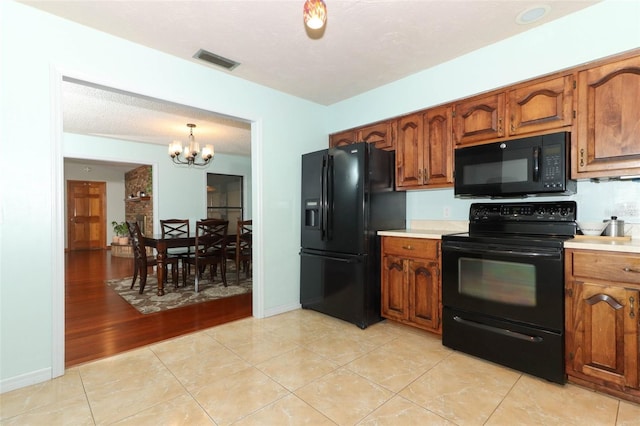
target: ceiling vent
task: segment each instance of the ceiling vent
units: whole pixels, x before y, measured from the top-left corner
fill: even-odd
[[[205,61],[214,65],[222,67],[228,70],[232,70],[237,67],[239,63],[215,54],[202,49],[200,49],[193,57]]]

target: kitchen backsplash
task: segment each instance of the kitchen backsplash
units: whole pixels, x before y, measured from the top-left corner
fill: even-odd
[[[571,196],[504,199],[503,202],[576,200],[578,208],[578,220],[589,221],[598,221],[607,219],[614,215],[628,223],[640,223],[640,182],[628,181],[607,181],[603,182],[579,181],[577,188],[577,193]],[[452,189],[448,189],[421,191],[407,191],[407,225],[416,220],[434,220],[467,221],[470,203],[493,201],[488,199],[459,199],[454,197]]]

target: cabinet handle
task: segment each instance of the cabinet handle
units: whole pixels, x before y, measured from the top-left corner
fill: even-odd
[[[420,181],[422,178],[422,169],[418,169],[418,177]]]
[[[424,183],[428,183],[429,179],[428,174],[428,169],[426,168],[424,168],[423,173],[424,178],[422,179],[424,179]]]
[[[640,270],[634,269],[628,267],[624,267],[626,268],[623,268],[624,273],[625,272],[640,273]]]
[[[580,151],[580,167],[583,167],[584,165],[584,149],[583,147]]]
[[[406,245],[408,246],[402,246],[403,249],[410,250],[414,250],[414,247],[410,245]]]
[[[630,318],[634,318],[635,317],[634,308],[634,301],[635,301],[634,297],[630,297],[629,299],[630,303],[630,315],[629,313]]]
[[[503,131],[502,124],[502,118],[499,118],[498,121],[498,134],[501,135],[502,135]]]

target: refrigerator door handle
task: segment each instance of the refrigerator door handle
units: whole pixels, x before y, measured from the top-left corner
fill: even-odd
[[[327,187],[326,210],[326,226],[325,230],[326,236],[326,240],[329,241],[333,239],[333,212],[334,208],[333,204],[334,194],[334,158],[332,155],[328,155],[327,180]]]
[[[326,240],[327,216],[327,211],[326,207],[327,203],[327,166],[328,160],[326,154],[322,159],[321,182],[321,189],[320,212],[320,232],[321,240],[324,241]]]
[[[321,258],[329,260],[334,261],[353,264],[354,263],[358,263],[360,262],[358,258],[357,257],[353,257],[345,258],[325,255],[308,253],[306,252],[300,252],[299,254],[300,256],[313,257]]]

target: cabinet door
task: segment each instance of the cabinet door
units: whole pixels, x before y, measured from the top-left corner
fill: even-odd
[[[408,289],[403,259],[396,256],[384,256],[382,264],[381,293],[382,298],[381,305],[381,315],[386,318],[400,320],[406,320],[408,317]]]
[[[568,374],[573,371],[601,382],[611,383],[621,387],[638,388],[638,347],[639,343],[638,326],[638,299],[640,291],[594,283],[574,281],[569,293],[571,299],[567,314],[570,319],[567,324],[568,336]]]
[[[505,93],[501,92],[478,98],[474,98],[457,103],[453,112],[454,128],[454,139],[456,145],[461,145],[504,137],[504,128],[503,124],[505,113]]]
[[[423,145],[422,114],[414,114],[398,119],[397,130],[398,134],[396,144],[397,148],[396,155],[396,185],[401,188],[414,187],[420,187],[423,183]]]
[[[518,135],[531,132],[553,130],[572,125],[573,103],[573,89],[574,79],[573,74],[563,76],[508,91],[508,102],[507,106],[509,121],[508,129],[510,135]]]
[[[377,148],[385,150],[395,150],[395,132],[396,120],[375,124],[374,125],[363,127],[358,129],[357,136],[358,141],[365,141],[369,143],[373,143]]]
[[[639,141],[640,127],[640,57],[634,57],[580,72],[578,78],[577,152],[573,156],[574,170],[577,178],[588,177],[630,175],[640,174],[640,145]]]
[[[415,259],[416,260],[408,260],[409,294],[409,320],[420,327],[437,330],[440,324],[439,305],[439,268],[437,263],[428,261]]]
[[[335,147],[349,145],[357,141],[357,134],[356,130],[349,130],[343,132],[337,133],[330,135],[329,140],[329,147]]]
[[[424,143],[424,157],[423,161],[424,167],[423,175],[425,184],[429,186],[451,186],[453,183],[453,154],[452,131],[452,110],[451,106],[447,106],[430,109],[424,114],[424,126],[425,130]]]

